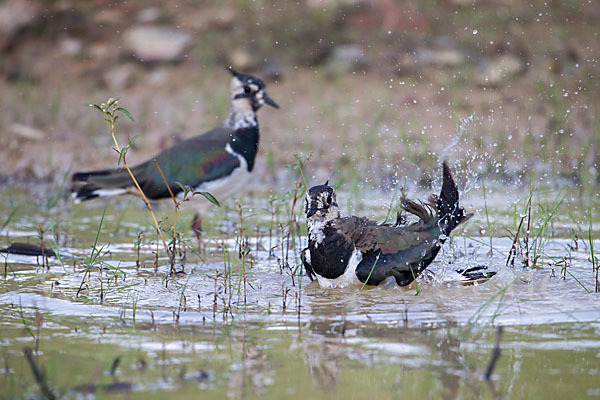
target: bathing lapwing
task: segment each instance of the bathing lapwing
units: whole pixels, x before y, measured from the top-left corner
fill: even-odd
[[[174,195],[180,194],[186,186],[196,191],[207,191],[220,200],[231,195],[246,184],[254,165],[259,143],[259,128],[256,112],[265,104],[278,108],[277,103],[267,96],[263,81],[253,76],[239,73],[229,68],[232,76],[230,87],[230,113],[225,123],[205,133],[185,140],[161,152],[155,157],[132,168],[130,168],[148,199],[160,199],[170,197],[169,191],[154,161],[156,159]],[[75,173],[72,177],[72,189],[73,198],[78,201],[137,192],[130,176],[125,169],[107,169],[96,171]]]
[[[416,202],[402,197],[402,206],[404,211],[417,217],[418,221],[410,223],[399,217],[395,224],[380,224],[365,218],[353,216],[345,217],[341,216],[334,191],[328,184],[311,187],[306,196],[305,211],[308,223],[308,249],[311,259],[304,262],[309,277],[316,277],[321,287],[342,287],[359,284],[377,285],[389,277],[393,277],[398,285],[405,286],[414,281],[433,261],[445,240],[453,229],[471,217],[459,204],[459,193],[453,176],[446,162],[443,162],[443,181],[440,196],[432,195],[427,203]]]

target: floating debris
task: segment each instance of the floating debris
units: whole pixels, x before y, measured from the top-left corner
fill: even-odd
[[[0,253],[4,253],[21,255],[30,256],[37,256],[56,257],[56,253],[51,249],[39,247],[41,246],[25,243],[16,242],[5,248],[0,249]]]

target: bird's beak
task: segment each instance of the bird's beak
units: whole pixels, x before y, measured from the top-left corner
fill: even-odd
[[[315,205],[311,205],[311,206],[308,211],[306,215],[306,217],[307,219],[314,215],[317,211],[317,207]]]
[[[264,97],[264,99],[265,103],[277,109],[279,109],[279,106],[275,101],[265,94]]]

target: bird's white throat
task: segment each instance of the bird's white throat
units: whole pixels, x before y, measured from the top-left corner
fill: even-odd
[[[234,130],[251,127],[256,127],[257,125],[256,113],[252,110],[248,110],[240,111],[232,110],[225,124],[225,125],[234,129]]]
[[[340,213],[339,208],[335,207],[330,207],[327,211],[325,215],[316,214],[310,217],[307,222],[309,240],[314,243],[316,248],[320,244],[321,244],[325,237],[324,230],[327,223],[335,219],[340,217]]]
[[[308,233],[309,239],[317,248],[321,244],[325,237],[324,232],[324,228],[327,222],[328,221],[317,221],[309,219],[308,224]]]

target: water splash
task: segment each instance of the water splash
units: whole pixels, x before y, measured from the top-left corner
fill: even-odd
[[[473,143],[477,135],[476,130],[483,127],[479,119],[473,114],[461,117],[457,125],[456,131],[452,138],[451,142],[441,151],[438,160],[439,165],[445,160],[447,160],[461,184],[461,193],[465,194],[475,189],[479,189],[478,182],[481,176],[485,171],[485,166],[491,163],[497,164],[494,160],[490,158],[490,154],[486,152],[482,153],[476,150],[477,146]],[[435,176],[435,182],[436,186],[441,186],[441,176]]]

